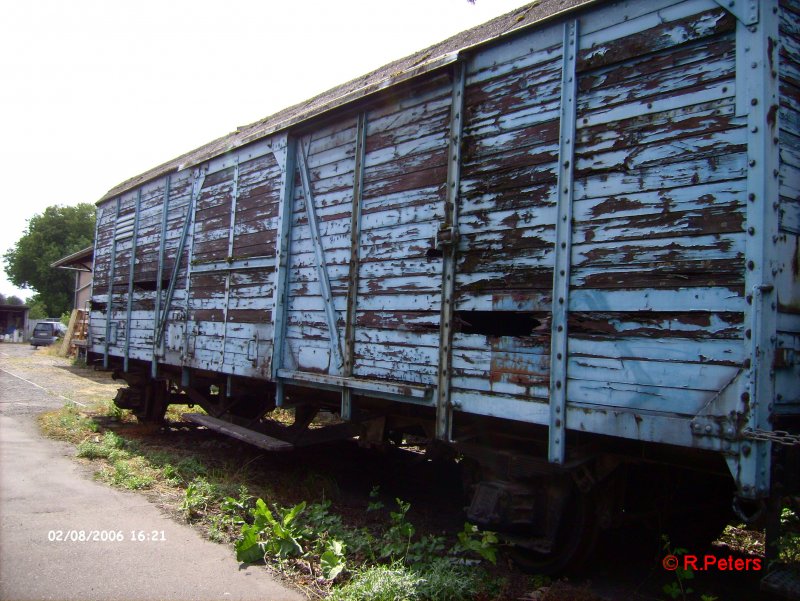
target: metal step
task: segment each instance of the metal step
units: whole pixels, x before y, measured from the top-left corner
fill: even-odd
[[[293,444],[225,421],[203,414],[187,413],[182,415],[184,418],[198,424],[269,451],[289,451],[295,448]]]

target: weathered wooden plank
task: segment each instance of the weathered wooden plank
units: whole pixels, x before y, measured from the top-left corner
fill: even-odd
[[[666,412],[689,416],[694,416],[715,396],[716,392],[621,383],[589,381],[569,379],[567,383],[567,403],[578,403],[595,405],[599,407],[610,408],[615,407],[629,409]]]
[[[666,50],[691,41],[733,30],[736,23],[735,16],[720,8],[708,11],[707,4],[686,2],[659,12],[655,26],[642,29],[646,22],[654,23],[652,16],[644,17],[597,32],[582,36],[577,63],[577,67],[579,71],[604,67],[627,59],[631,56],[642,55]]]

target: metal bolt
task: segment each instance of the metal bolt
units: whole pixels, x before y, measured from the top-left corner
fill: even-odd
[[[750,167],[755,167],[756,163],[755,159],[751,159],[748,164],[749,164]]]
[[[753,201],[755,201],[756,195],[753,193],[749,193],[748,196],[748,200]]]
[[[749,392],[746,391],[741,394],[741,400],[746,403],[749,402],[750,397]]]
[[[754,99],[751,99],[750,103],[752,106],[756,106],[758,103],[758,99],[756,98],[752,98]]]
[[[747,228],[749,229],[747,230],[749,235],[754,235],[755,233],[755,228],[751,226],[751,227]]]

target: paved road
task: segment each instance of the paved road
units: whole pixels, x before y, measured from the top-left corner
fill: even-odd
[[[41,438],[35,420],[36,413],[60,406],[65,399],[35,385],[47,387],[47,382],[26,381],[10,359],[34,352],[28,345],[0,344],[0,598],[4,601],[43,600],[127,601],[160,600],[221,600],[300,601],[303,596],[276,583],[262,566],[240,568],[230,548],[207,541],[190,527],[171,521],[141,495],[118,490],[92,481],[73,459],[74,447]],[[123,542],[50,542],[55,532],[122,531]],[[131,531],[157,534],[157,540],[145,542],[131,541]]]

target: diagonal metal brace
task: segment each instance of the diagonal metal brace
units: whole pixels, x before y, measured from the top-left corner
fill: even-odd
[[[341,350],[338,328],[338,318],[333,303],[333,299],[322,244],[313,195],[311,188],[309,171],[307,161],[307,151],[302,143],[297,149],[298,160],[305,203],[314,249],[315,262],[321,289],[327,324],[330,332],[330,346],[336,367],[336,374],[340,374],[344,363]]]
[[[744,25],[753,25],[759,21],[758,8],[759,0],[714,0],[718,5],[732,14]]]
[[[167,293],[167,297],[164,304],[163,312],[159,317],[159,325],[156,337],[154,343],[154,349],[160,345],[163,336],[168,314],[173,299],[182,257],[186,242],[188,232],[194,220],[194,207],[203,185],[206,174],[206,169],[200,169],[196,174],[189,203],[187,209],[187,213],[177,251],[177,258],[171,275]]]

